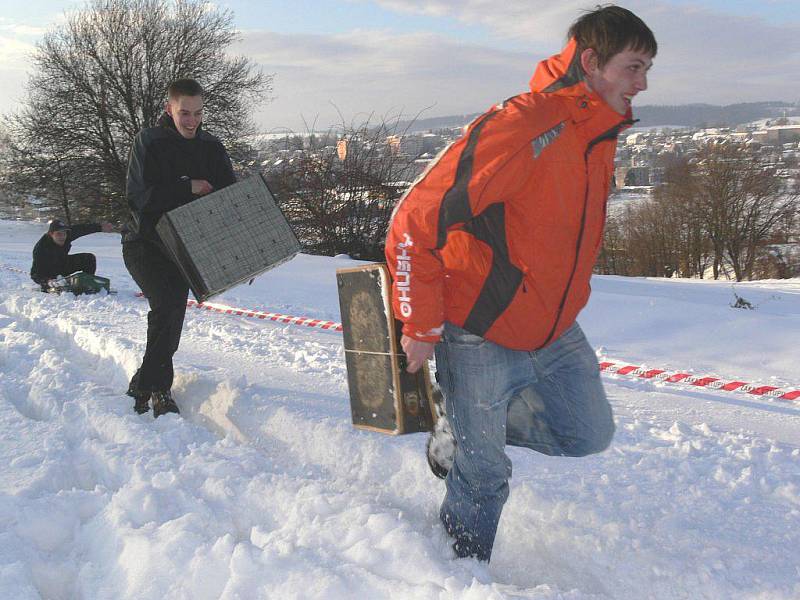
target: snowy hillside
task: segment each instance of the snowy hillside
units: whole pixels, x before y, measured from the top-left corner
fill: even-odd
[[[147,308],[122,264],[118,235],[96,234],[78,240],[73,249],[98,254],[98,273],[111,277],[117,296],[76,297],[39,294],[21,270],[28,271],[32,246],[44,230],[43,225],[0,222],[0,598],[27,599],[465,599],[800,599],[800,402],[619,377],[604,377],[617,420],[616,439],[606,453],[584,459],[550,458],[513,447],[514,474],[491,565],[455,559],[436,516],[445,485],[427,471],[422,434],[394,438],[351,427],[341,335],[334,332],[189,309],[176,367],[175,395],[182,416],[137,416],[123,391],[143,352]],[[800,280],[737,284],[734,290],[757,308],[737,311],[731,283],[596,277],[593,298],[579,320],[602,359],[795,389],[800,385]],[[334,271],[351,260],[303,256],[214,300],[237,306],[339,321]]]

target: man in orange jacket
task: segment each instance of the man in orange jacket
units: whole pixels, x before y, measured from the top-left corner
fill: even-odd
[[[589,298],[592,269],[601,244],[618,133],[632,124],[631,99],[647,87],[647,74],[658,48],[654,35],[642,20],[622,7],[606,6],[578,17],[569,30],[569,42],[561,53],[540,63],[531,81],[531,90],[494,107],[473,122],[460,140],[449,146],[398,203],[387,238],[386,257],[393,276],[393,309],[404,324],[401,343],[408,357],[408,371],[415,371],[436,352],[437,374],[456,442],[440,516],[457,556],[489,561],[502,508],[508,496],[511,464],[504,450],[506,444],[526,447],[551,456],[583,456],[605,450],[615,433],[612,412],[602,386],[596,356],[575,319]]]

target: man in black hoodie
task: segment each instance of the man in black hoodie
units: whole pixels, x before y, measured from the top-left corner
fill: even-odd
[[[194,79],[178,79],[169,86],[165,111],[156,127],[144,129],[136,136],[131,153],[127,177],[127,199],[132,218],[123,237],[123,257],[127,268],[149,302],[146,350],[140,367],[131,380],[127,394],[135,399],[134,409],[141,415],[149,410],[148,401],[152,401],[154,416],[179,411],[171,395],[174,372],[172,359],[179,346],[189,286],[179,269],[170,259],[155,229],[155,225],[164,213],[236,182],[228,154],[220,140],[202,130],[203,89]]]
[[[101,232],[109,233],[113,231],[113,227],[110,223],[104,222],[96,224],[77,224],[73,226],[69,226],[59,219],[54,219],[49,223],[48,232],[41,237],[33,249],[33,262],[30,273],[31,278],[45,291],[49,290],[51,280],[57,277],[71,274],[77,271],[83,271],[94,275],[96,268],[96,257],[90,253],[81,253],[69,255],[72,243],[78,238],[93,233]]]

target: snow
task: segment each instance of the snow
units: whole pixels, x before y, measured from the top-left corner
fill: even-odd
[[[626,186],[615,190],[609,195],[607,207],[609,217],[614,217],[621,218],[628,207],[647,202],[652,200],[652,192],[653,188],[650,186]]]
[[[800,403],[619,377],[604,378],[617,420],[617,437],[607,452],[583,459],[553,458],[516,448],[509,449],[515,470],[491,565],[455,559],[436,516],[445,486],[431,475],[423,457],[425,435],[392,437],[352,428],[340,333],[188,309],[182,344],[176,356],[175,394],[182,416],[137,416],[124,390],[142,355],[147,307],[122,264],[118,235],[94,234],[78,240],[73,251],[95,251],[100,273],[110,277],[119,294],[77,297],[40,294],[25,275],[0,268],[0,552],[0,597],[17,599],[308,598],[485,599],[800,598]],[[601,358],[797,390],[800,280],[745,283],[595,277],[592,300],[579,319]],[[356,264],[351,259],[302,256],[214,300],[231,305],[339,321],[335,269]],[[32,246],[45,229],[41,224],[0,222],[0,265],[28,271]],[[756,310],[733,310],[734,291],[755,305]]]

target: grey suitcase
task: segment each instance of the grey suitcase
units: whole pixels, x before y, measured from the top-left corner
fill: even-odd
[[[201,302],[257,275],[288,261],[301,251],[301,245],[275,201],[263,177],[259,174],[197,199],[163,215],[156,227],[157,232],[172,258],[186,278],[197,301]]]

